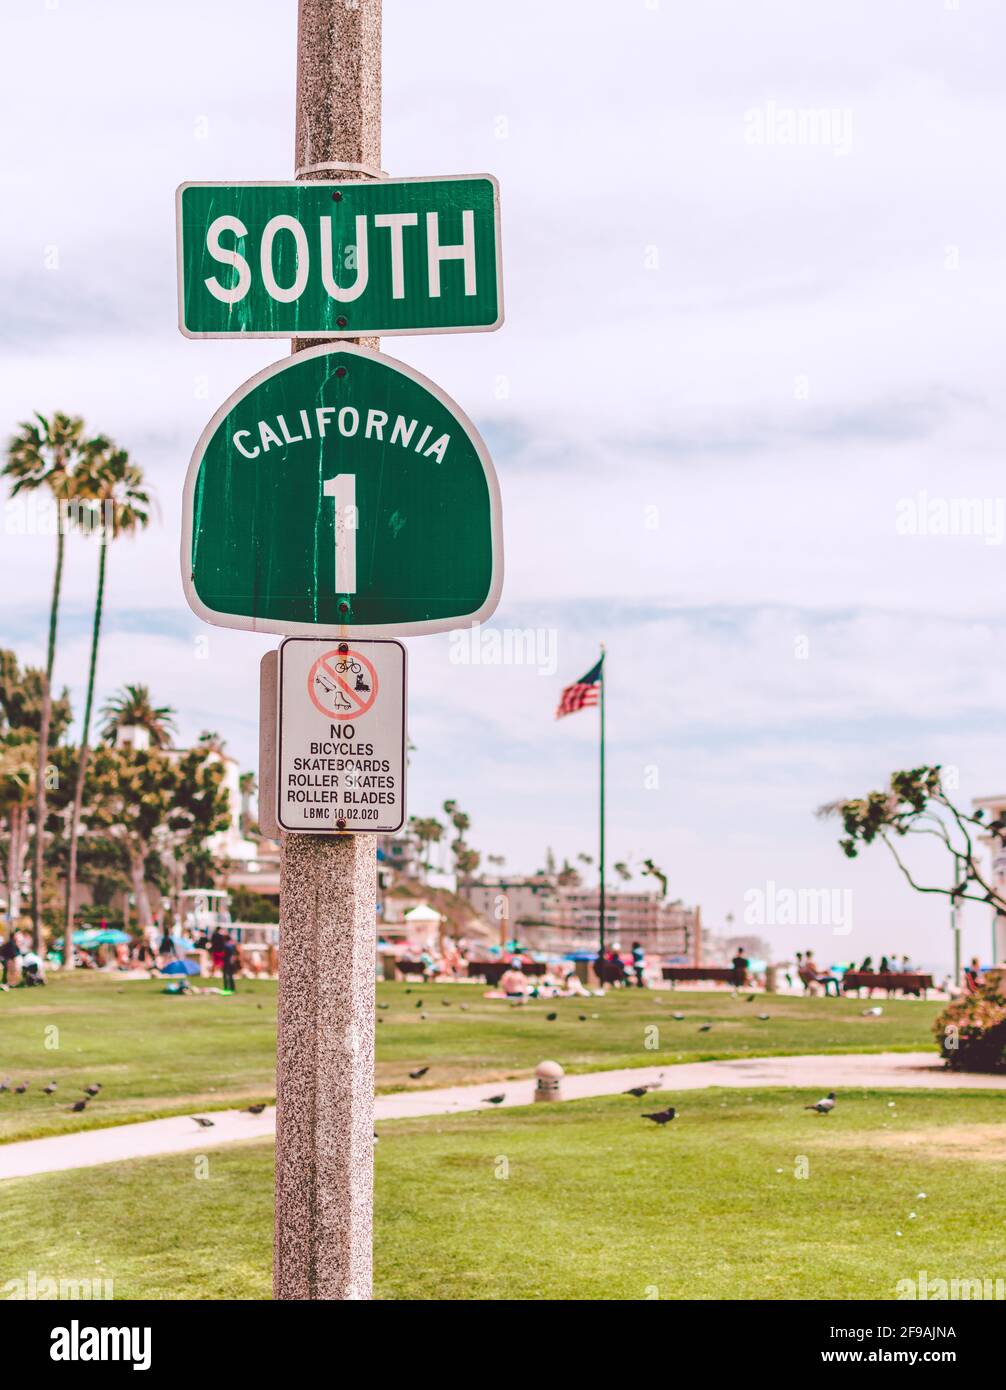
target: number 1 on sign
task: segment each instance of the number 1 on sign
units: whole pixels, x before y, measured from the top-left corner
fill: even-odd
[[[357,520],[355,482],[355,474],[341,474],[324,481],[323,490],[325,496],[334,498],[335,521],[334,528],[335,562],[335,592],[340,593],[356,593],[356,542]]]

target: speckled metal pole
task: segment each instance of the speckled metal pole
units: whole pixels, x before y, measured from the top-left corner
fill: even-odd
[[[283,835],[278,1025],[274,1297],[278,1299],[369,1299],[372,1295],[373,1140],[376,847],[373,835],[318,836],[287,833]],[[296,169],[301,178],[344,178],[353,174],[308,167],[333,162],[380,167],[381,49],[381,0],[300,0],[298,26]],[[309,340],[294,340],[294,352],[315,345]],[[357,340],[376,350],[378,339]]]

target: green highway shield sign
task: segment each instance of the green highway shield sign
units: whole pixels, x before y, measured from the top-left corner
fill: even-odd
[[[199,618],[220,626],[288,634],[368,633],[398,635],[438,632],[486,620],[497,607],[502,584],[502,524],[498,481],[484,442],[460,408],[431,381],[397,360],[348,344],[307,350],[270,366],[249,380],[221,406],[201,436],[190,463],[184,491],[181,562],[187,602]]]
[[[325,182],[185,183],[176,192],[180,329],[189,337],[338,337],[494,330],[503,322],[498,183],[491,175]]]

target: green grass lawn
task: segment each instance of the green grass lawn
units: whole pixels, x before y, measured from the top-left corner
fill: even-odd
[[[639,1116],[669,1099],[617,1097],[445,1118],[382,1122],[376,1154],[375,1292],[384,1299],[889,1298],[902,1278],[1001,1277],[1005,1274],[1000,1216],[1006,1192],[1001,1156],[1006,1138],[1006,1098],[989,1092],[849,1091],[828,1118],[801,1109],[816,1093],[799,1090],[711,1090],[681,1094],[678,1121],[660,1130]],[[210,1150],[200,1178],[196,1155],[164,1157],[3,1183],[0,1231],[0,1298],[7,1280],[37,1277],[113,1279],[116,1298],[261,1298],[270,1296],[272,1145],[258,1142]]]
[[[519,1006],[482,998],[482,986],[413,986],[379,983],[376,1080],[381,1091],[507,1079],[528,1075],[543,1057],[555,1058],[570,1072],[752,1055],[931,1049],[930,1024],[941,1004],[884,1000],[882,1018],[864,1018],[862,1001],[758,996],[752,1004],[723,992],[616,991],[602,999],[542,1001]],[[163,993],[163,983],[78,973],[65,979],[54,973],[47,988],[0,993],[0,1077],[32,1083],[27,1095],[0,1094],[0,1142],[270,1099],[274,1093],[276,983],[243,981],[236,996],[173,997]],[[90,1082],[102,1083],[102,1097],[81,1115],[70,1114],[69,1103]],[[420,1083],[410,1082],[408,1072],[423,1064],[431,1067]],[[52,1079],[59,1089],[50,1099],[40,1089]],[[710,1033],[697,1032],[706,1020],[715,1024]]]

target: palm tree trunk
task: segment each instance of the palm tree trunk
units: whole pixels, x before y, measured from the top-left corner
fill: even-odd
[[[104,532],[99,539],[99,562],[87,690],[81,744],[76,775],[76,781],[70,826],[69,859],[66,889],[66,919],[65,924],[66,940],[71,942],[75,913],[78,841],[86,774],[90,757],[89,732],[93,706],[97,659],[102,619],[108,545]],[[73,969],[73,952],[67,949],[64,964],[66,969]]]
[[[130,850],[130,869],[134,895],[136,899],[137,925],[141,932],[152,923],[152,916],[146,891],[145,874],[145,854]]]
[[[46,672],[43,684],[36,794],[32,908],[33,945],[37,954],[44,955],[42,916],[43,864],[44,850],[44,827],[46,815],[46,789],[45,782],[49,748],[49,733],[52,707],[51,690],[65,545],[62,513],[57,517],[57,554],[50,613]]]
[[[11,931],[19,915],[20,905],[20,886],[22,866],[21,839],[23,831],[23,815],[22,808],[16,804],[11,807],[9,815],[9,832],[8,855],[6,874],[7,882],[7,911],[8,926]]]

